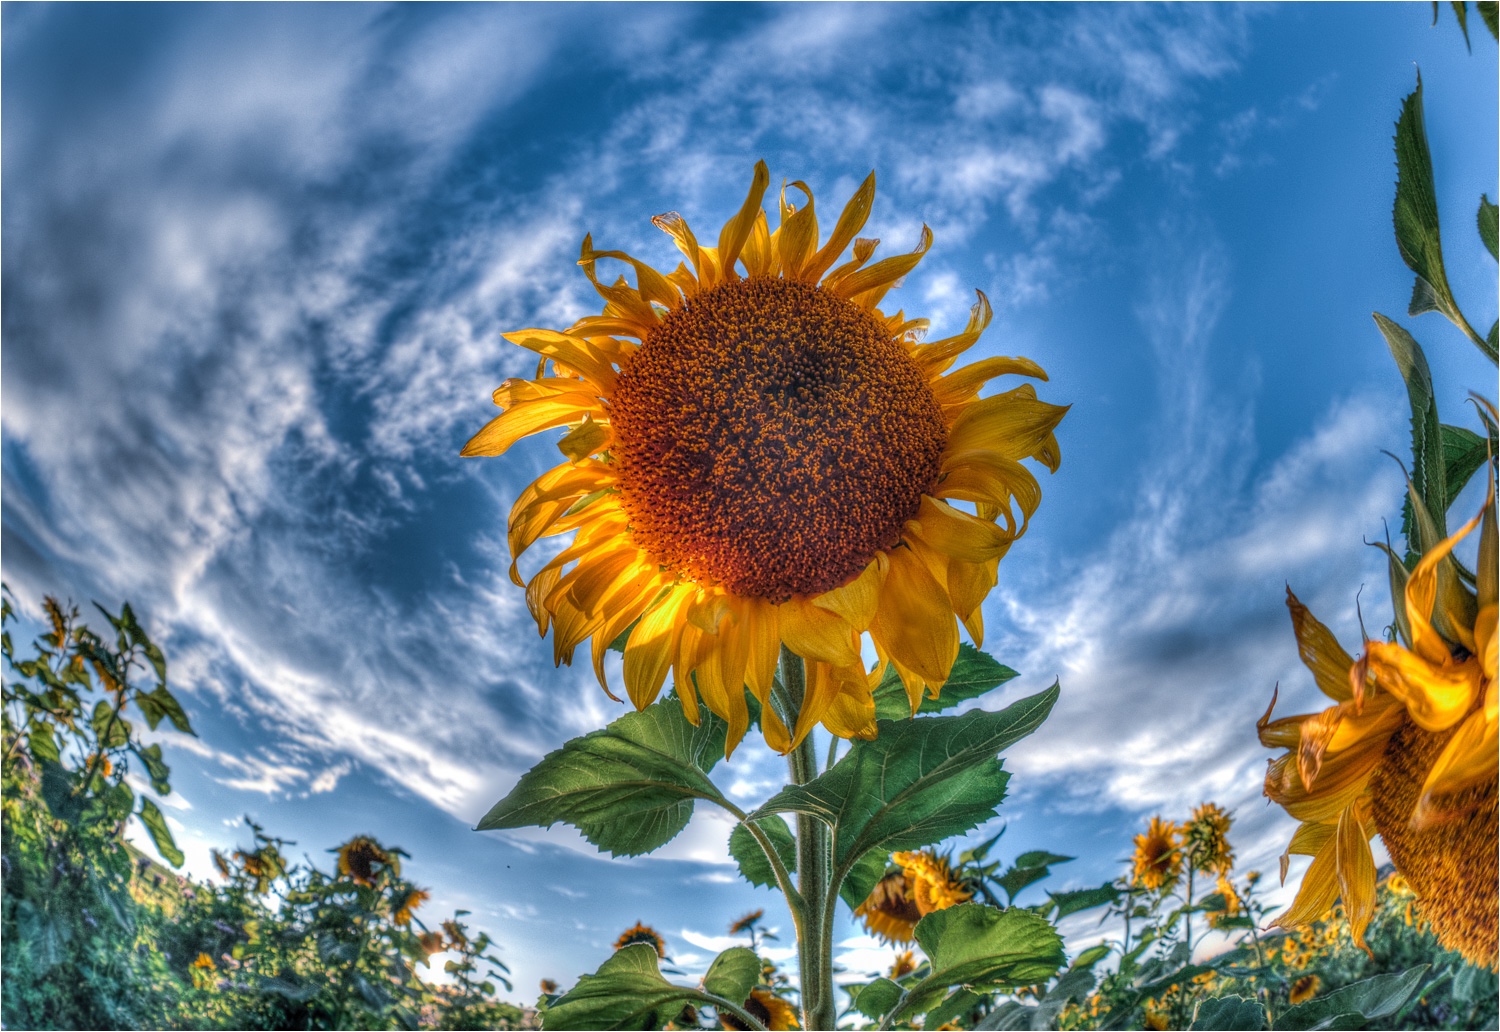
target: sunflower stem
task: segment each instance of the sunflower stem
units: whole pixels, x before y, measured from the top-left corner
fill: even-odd
[[[797,846],[799,889],[806,908],[798,942],[803,1028],[809,1030],[830,1030],[836,1028],[836,1012],[832,979],[832,908],[827,905],[832,888],[830,874],[831,830],[817,818],[804,814],[797,814]],[[805,667],[802,659],[783,645],[780,660],[781,681],[789,704],[789,724],[800,712],[805,691]],[[794,784],[805,784],[818,776],[818,765],[813,736],[810,731],[788,757],[791,777]]]

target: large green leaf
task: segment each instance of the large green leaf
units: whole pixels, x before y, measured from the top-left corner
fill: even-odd
[[[683,1004],[701,998],[693,990],[671,984],[659,972],[656,951],[649,944],[637,943],[618,950],[594,974],[583,976],[569,992],[553,1002],[542,1015],[544,1030],[635,1030],[658,1029],[679,1013]]]
[[[924,697],[917,710],[918,714],[936,713],[983,695],[1016,676],[1016,672],[965,641],[960,644],[959,653],[937,699]],[[898,675],[893,667],[889,667],[874,693],[877,720],[907,720],[911,715],[909,699]]]
[[[858,991],[853,1000],[853,1005],[858,1012],[873,1020],[879,1020],[892,1010],[900,1000],[903,991],[900,985],[888,978],[881,977],[866,985]]]
[[[751,991],[759,981],[762,967],[759,957],[750,949],[743,947],[732,947],[717,956],[704,976],[703,985],[706,992],[719,996],[740,1005],[749,998]]]
[[[1197,1004],[1191,1026],[1191,1030],[1222,1030],[1226,1032],[1257,1032],[1265,1027],[1265,1011],[1257,1000],[1236,995],[1204,999]]]
[[[1093,888],[1049,894],[1049,899],[1057,908],[1054,919],[1059,920],[1072,914],[1098,906],[1115,903],[1121,893],[1112,882],[1107,882],[1097,888]]]
[[[732,831],[729,842],[729,850],[739,867],[742,876],[754,886],[778,888],[775,872],[760,843],[744,824],[738,824]],[[784,820],[777,815],[756,822],[757,826],[770,841],[778,857],[789,874],[796,871],[796,844],[794,836]]]
[[[851,909],[856,909],[862,904],[876,884],[885,874],[889,865],[889,856],[887,851],[877,848],[869,851],[850,867],[839,888],[840,896]]]
[[[706,774],[723,754],[726,724],[705,711],[697,728],[687,721],[677,700],[669,698],[613,721],[607,727],[571,741],[545,757],[520,779],[515,788],[489,811],[477,826],[480,831],[567,823],[577,828],[589,842],[610,854],[632,856],[653,851],[671,840],[688,824],[696,799],[724,800]]]
[[[1057,685],[996,713],[977,710],[955,717],[929,717],[904,721],[880,721],[877,739],[855,741],[847,755],[826,772],[804,785],[786,787],[751,816],[757,818],[780,812],[801,812],[817,817],[833,829],[835,868],[846,870],[873,849],[893,850],[918,848],[970,830],[991,817],[1004,796],[1007,779],[996,754],[1040,727],[1057,699]]]
[[[1344,1015],[1357,1014],[1368,1020],[1386,1017],[1396,1012],[1416,991],[1428,969],[1425,964],[1397,973],[1381,974],[1344,987],[1288,1009],[1277,1017],[1274,1026],[1275,1030],[1306,1030],[1329,1027],[1324,1022]]]
[[[1417,278],[1408,314],[1415,315],[1430,311],[1439,311],[1458,322],[1457,312],[1443,266],[1438,213],[1430,155],[1425,130],[1422,96],[1423,88],[1419,74],[1416,89],[1404,99],[1396,130],[1395,145],[1398,173],[1397,190],[1393,213],[1394,229],[1400,253]]]
[[[163,761],[161,747],[159,742],[145,748],[136,747],[134,750],[145,766],[152,783],[153,790],[160,795],[166,795],[171,792],[170,780],[170,767]]]
[[[176,698],[163,683],[150,692],[136,691],[135,702],[142,712],[151,728],[155,729],[163,717],[168,718],[178,730],[187,734],[195,734],[185,712]]]
[[[1411,481],[1434,519],[1441,536],[1446,536],[1444,517],[1447,507],[1443,438],[1434,395],[1430,371],[1422,349],[1406,330],[1381,314],[1375,312],[1374,317],[1406,384],[1411,411],[1412,451]],[[1408,559],[1413,555],[1413,515],[1409,502],[1403,509],[1403,534],[1408,542]]]
[[[974,990],[1003,989],[1046,983],[1065,963],[1062,940],[1050,922],[1035,914],[1016,908],[1001,910],[978,903],[965,903],[926,915],[916,926],[915,935],[930,964],[930,974],[910,990],[901,1016],[911,1016],[932,1009],[946,994],[948,987],[962,985]]]
[[[142,798],[139,814],[142,823],[149,833],[160,855],[175,867],[182,866],[185,856],[177,846],[164,817],[158,807],[148,799]]]
[[[1476,471],[1486,462],[1489,453],[1487,439],[1465,428],[1444,424],[1440,427],[1445,469],[1445,499],[1450,506]]]

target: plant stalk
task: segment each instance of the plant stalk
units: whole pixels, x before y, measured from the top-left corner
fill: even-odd
[[[799,813],[796,824],[799,891],[807,908],[798,945],[803,1028],[809,1030],[833,1030],[836,1025],[836,1011],[832,978],[832,930],[830,926],[833,909],[827,905],[831,891],[831,835],[827,826],[814,817]],[[783,646],[780,661],[781,680],[790,706],[789,724],[796,720],[805,695],[805,667],[802,659]],[[810,732],[788,757],[792,783],[805,785],[819,774],[813,736]]]

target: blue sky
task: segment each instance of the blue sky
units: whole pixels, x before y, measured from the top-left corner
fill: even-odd
[[[1287,582],[1350,643],[1359,588],[1366,614],[1388,613],[1381,556],[1363,545],[1400,506],[1400,472],[1380,449],[1404,454],[1404,391],[1369,315],[1377,309],[1411,326],[1428,349],[1445,418],[1462,423],[1467,390],[1495,391],[1494,370],[1438,316],[1404,317],[1411,282],[1391,239],[1392,124],[1421,67],[1450,279],[1476,327],[1495,319],[1495,269],[1471,228],[1480,192],[1496,193],[1496,52],[1477,22],[1473,56],[1425,4],[1258,6],[49,6],[3,7],[3,576],[27,607],[46,594],[134,606],[166,651],[201,738],[164,735],[177,789],[170,812],[195,872],[207,874],[207,849],[243,841],[246,812],[315,858],[353,833],[369,832],[414,854],[407,872],[498,938],[525,1002],[542,976],[571,983],[637,918],[657,926],[683,971],[701,972],[740,913],[762,905],[785,928],[774,896],[736,883],[723,858],[728,826],[705,816],[654,858],[609,861],[568,830],[478,835],[470,827],[541,754],[619,714],[583,668],[556,670],[505,573],[504,517],[519,488],[558,459],[545,434],[498,460],[458,460],[458,448],[492,413],[490,390],[534,363],[498,335],[523,325],[564,326],[598,304],[574,262],[582,235],[670,267],[678,258],[648,217],[672,209],[713,232],[740,202],[757,157],[778,177],[806,180],[832,211],[873,167],[880,186],[869,233],[904,251],[928,222],[937,242],[898,302],[944,330],[962,322],[977,286],[998,310],[980,351],[1032,356],[1052,375],[1046,397],[1074,405],[1059,433],[1064,462],[986,607],[990,651],[1023,673],[994,706],[1061,679],[1063,698],[1048,725],[1012,753],[1005,856],[1032,847],[1079,855],[1048,887],[1078,887],[1111,876],[1143,819],[1213,799],[1235,808],[1240,855],[1271,870],[1291,825],[1259,797],[1265,757],[1252,728],[1278,681],[1289,712],[1314,704],[1281,601]],[[720,769],[736,798],[754,804],[780,784],[781,762],[756,745]],[[849,925],[838,952],[851,971],[872,970],[887,956]]]

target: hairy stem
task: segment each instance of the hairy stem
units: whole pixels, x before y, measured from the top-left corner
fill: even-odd
[[[810,1030],[829,1030],[835,1027],[836,1013],[832,980],[832,959],[831,912],[827,904],[832,891],[830,875],[831,837],[829,828],[814,817],[800,813],[797,817],[797,846],[799,890],[805,906],[805,919],[799,930],[799,956],[803,1028]],[[802,659],[783,646],[780,663],[781,681],[791,708],[792,720],[800,711],[805,690],[805,667]],[[810,732],[788,757],[792,782],[805,785],[819,774],[813,737]]]

